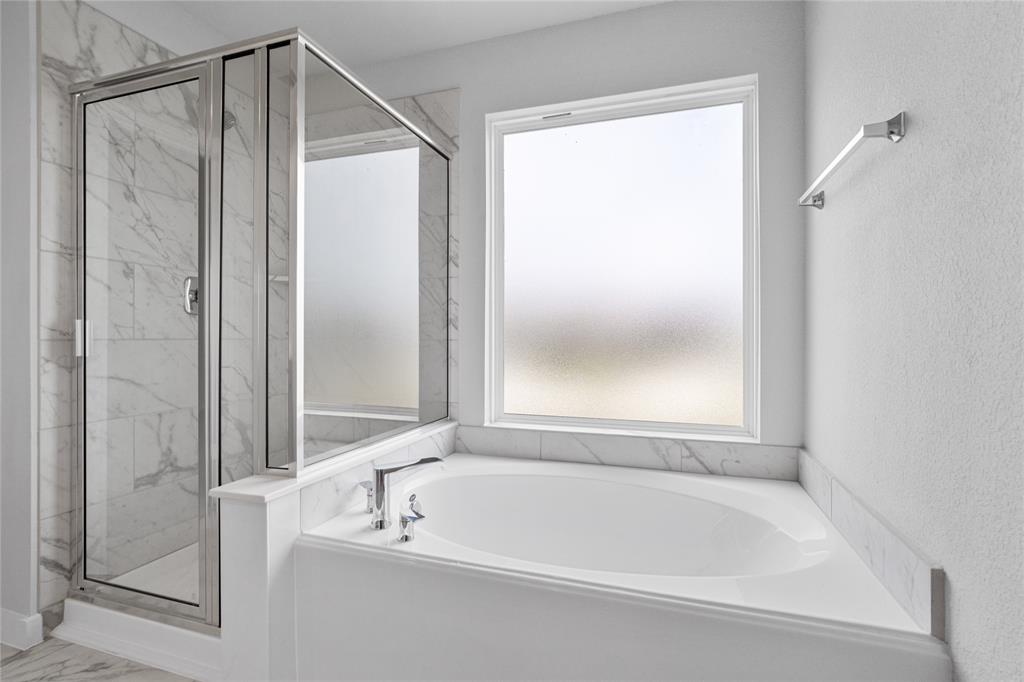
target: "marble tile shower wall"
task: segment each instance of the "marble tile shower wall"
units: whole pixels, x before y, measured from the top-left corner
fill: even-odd
[[[270,97],[270,112],[268,118],[268,133],[267,276],[267,441],[268,462],[273,466],[285,466],[291,459],[288,441],[289,335],[289,171],[289,149],[288,145],[289,117],[286,101],[281,103],[272,90]],[[271,61],[271,90],[274,88],[274,62]]]
[[[331,449],[351,444],[402,427],[409,427],[410,421],[378,418],[369,418],[314,414],[307,414],[304,418],[304,437],[306,454],[318,454]]]
[[[428,309],[443,311],[441,291],[447,291],[447,365],[448,379],[447,383],[448,419],[458,420],[459,266],[459,254],[460,214],[458,196],[460,169],[459,136],[460,90],[455,88],[446,90],[395,99],[388,102],[398,111],[440,145],[450,156],[448,184],[447,288],[443,289],[438,278],[428,278],[423,285],[428,291],[421,292],[421,301],[433,301],[439,304],[432,307],[426,303]],[[420,226],[423,239],[443,239],[443,227],[436,218],[439,207],[434,207],[434,217],[431,223],[430,213],[426,213],[427,223]],[[435,357],[441,352],[442,338],[427,339],[421,343],[429,346],[422,351]],[[438,176],[421,167],[421,176],[430,178]],[[440,400],[441,396],[422,396],[427,400]],[[446,363],[430,363],[431,368],[442,367]],[[421,376],[421,381],[430,381],[429,376]],[[432,270],[440,275],[440,268]],[[444,250],[435,250],[431,253],[439,253]]]
[[[80,2],[61,0],[38,3],[40,33],[39,328],[40,606],[44,608],[63,600],[72,571],[70,540],[73,368],[73,334],[75,287],[74,249],[75,241],[72,208],[72,117],[66,88],[69,84],[172,58],[169,51]],[[178,244],[155,238],[172,217],[193,210],[195,200],[151,189],[160,169],[138,167],[138,183],[109,177],[111,203],[94,207],[111,213],[112,244],[118,247],[106,267],[94,267],[94,286],[115,285],[123,296],[112,297],[96,330],[98,346],[107,345],[112,362],[153,362],[143,347],[167,349],[166,331],[179,336],[188,330],[163,328],[160,312],[163,279],[170,276],[165,264],[184,265]],[[183,496],[195,495],[194,475],[173,464],[173,451],[164,456],[171,434],[192,429],[194,409],[187,399],[173,401],[171,410],[130,411],[132,395],[110,384],[111,418],[90,424],[87,446],[109,443],[108,457],[125,465],[108,467],[105,479],[95,476],[119,501],[109,517],[127,518],[123,512],[145,498],[138,517],[104,531],[125,550],[135,538],[150,534],[157,523],[172,535],[185,520],[175,518],[167,528],[160,517]],[[121,159],[111,159],[111,169],[127,163],[152,140],[134,140]],[[176,377],[163,361],[155,365],[169,391],[178,391]],[[121,353],[119,346],[137,342],[139,354]],[[136,133],[131,127],[110,134]],[[157,339],[135,341],[153,333]],[[116,560],[126,560],[122,550]]]
[[[224,110],[234,116],[235,123],[223,132],[222,234],[221,283],[221,360],[220,443],[221,483],[227,483],[251,475],[254,470],[253,454],[255,441],[256,405],[255,311],[256,301],[254,284],[255,226],[254,216],[255,136],[254,64],[252,56],[226,61],[225,66]]]

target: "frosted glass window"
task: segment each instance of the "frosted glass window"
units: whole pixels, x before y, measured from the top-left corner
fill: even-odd
[[[502,140],[503,261],[500,390],[504,414],[586,419],[735,426],[744,424],[744,103],[735,103],[504,133]]]

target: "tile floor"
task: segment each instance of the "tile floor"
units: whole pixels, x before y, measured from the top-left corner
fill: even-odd
[[[152,593],[194,603],[198,603],[199,575],[199,557],[197,543],[193,544],[142,566],[109,581],[112,583],[131,587]]]
[[[188,682],[187,678],[140,664],[115,656],[53,638],[48,638],[42,643],[25,651],[19,651],[3,645],[0,667],[0,678],[5,682],[31,682],[51,680],[69,681],[120,680],[154,682]]]

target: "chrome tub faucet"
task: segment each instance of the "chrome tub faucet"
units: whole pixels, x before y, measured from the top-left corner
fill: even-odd
[[[426,457],[416,461],[396,465],[376,467],[374,469],[374,479],[372,483],[366,482],[361,483],[367,491],[367,511],[372,512],[371,527],[378,530],[387,529],[391,524],[389,514],[389,499],[388,476],[399,471],[422,465],[442,462],[439,457]]]

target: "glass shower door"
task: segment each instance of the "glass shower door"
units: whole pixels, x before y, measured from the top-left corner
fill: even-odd
[[[81,453],[84,525],[83,576],[87,580],[198,607],[203,602],[206,491],[202,386],[203,367],[202,274],[205,80],[199,71],[148,81],[142,90],[112,92],[83,105],[78,176],[84,212],[80,225],[81,298],[79,348],[81,357]]]

